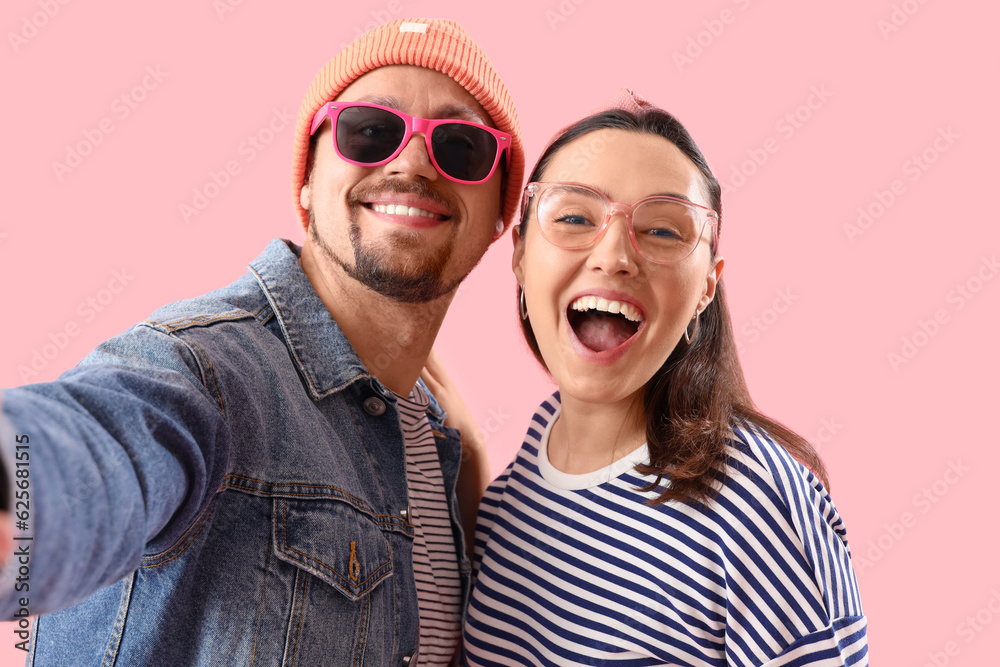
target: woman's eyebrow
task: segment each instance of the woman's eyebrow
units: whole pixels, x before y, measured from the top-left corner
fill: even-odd
[[[659,193],[649,196],[664,197],[669,197],[686,201],[692,203],[696,203],[687,196],[681,193],[669,192]]]
[[[674,192],[663,192],[659,193],[655,193],[642,198],[644,199],[651,197],[668,197],[685,201],[694,204],[695,202],[688,196],[682,193]],[[597,190],[604,194],[609,199],[613,201],[617,201],[607,193],[609,192],[601,187],[592,186]]]

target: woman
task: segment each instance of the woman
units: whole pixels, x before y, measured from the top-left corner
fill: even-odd
[[[687,131],[672,116],[632,96],[627,105],[586,118],[563,131],[545,150],[526,186],[513,259],[525,338],[560,389],[537,410],[518,456],[487,491],[480,506],[475,546],[476,581],[465,623],[466,658],[470,665],[680,664],[685,665],[822,665],[867,664],[866,628],[843,524],[825,489],[823,465],[807,441],[755,410],[740,369],[720,279],[725,262],[719,254],[720,186]]]

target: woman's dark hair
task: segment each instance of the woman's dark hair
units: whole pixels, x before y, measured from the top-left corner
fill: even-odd
[[[649,465],[636,466],[639,473],[656,475],[656,479],[643,491],[663,489],[653,503],[663,503],[671,500],[702,501],[714,496],[725,468],[734,424],[744,421],[762,428],[828,485],[825,468],[817,452],[805,439],[757,410],[749,394],[738,358],[723,282],[720,278],[713,300],[701,315],[691,344],[679,344],[646,385],[644,399],[645,428],[650,458]],[[699,149],[684,126],[671,115],[659,109],[647,108],[635,113],[623,110],[610,110],[587,117],[569,127],[547,147],[529,177],[529,182],[539,181],[555,155],[575,139],[600,129],[614,129],[660,136],[674,144],[701,171],[710,206],[720,215],[719,229],[721,233],[721,187]],[[526,341],[539,362],[545,365],[529,320],[520,320]],[[519,227],[520,237],[525,238],[529,208],[524,206]],[[711,251],[714,259],[716,250],[713,240]],[[665,477],[670,484],[660,486]]]

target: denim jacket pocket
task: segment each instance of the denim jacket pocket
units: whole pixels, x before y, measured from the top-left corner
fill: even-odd
[[[393,573],[389,543],[372,517],[345,502],[328,499],[299,499],[275,498],[273,535],[276,557],[307,571],[336,589],[352,601],[358,601],[367,595]]]

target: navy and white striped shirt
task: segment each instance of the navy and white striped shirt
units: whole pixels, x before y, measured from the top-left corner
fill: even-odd
[[[468,665],[678,665],[703,666],[867,665],[866,627],[843,523],[820,481],[758,428],[735,426],[725,483],[712,502],[646,505],[658,492],[640,492],[654,478],[637,474],[633,466],[649,458],[645,446],[604,469],[587,475],[567,475],[550,466],[546,451],[549,431],[559,412],[558,392],[537,410],[517,458],[489,488],[480,505],[475,550],[476,583],[467,614],[464,639]]]

